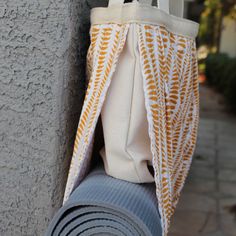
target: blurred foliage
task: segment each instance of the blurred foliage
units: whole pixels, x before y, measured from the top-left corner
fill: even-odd
[[[217,26],[219,26],[219,21],[220,19],[222,6],[221,5],[221,0],[206,0],[204,4],[205,5],[205,9],[201,15],[200,21],[199,36],[199,40],[201,44],[205,44],[211,46],[209,47],[213,47],[215,44],[215,43],[217,32]]]
[[[205,72],[207,79],[207,83],[216,88],[222,93],[223,93],[227,100],[230,105],[236,110],[236,69],[235,71],[236,65],[236,58],[232,58],[228,57],[228,55],[224,53],[209,53],[205,61]]]
[[[221,0],[222,4],[222,8],[223,16],[229,15],[235,19],[236,21],[236,1],[234,0]]]
[[[204,63],[199,63],[199,72],[204,72],[206,67],[206,64]]]
[[[236,111],[236,69],[235,71],[236,65],[236,58],[232,59],[230,59],[227,66],[224,68],[225,72],[224,73],[226,77],[226,84],[224,88],[224,94],[227,99],[230,103],[235,109]]]
[[[235,0],[205,0],[204,3],[204,10],[201,15],[200,20],[199,36],[199,40],[201,45],[208,45],[212,52],[217,51],[218,51],[219,47],[220,36],[222,23],[222,18],[227,15],[229,15],[235,18],[236,20],[236,10],[235,6],[236,4]]]
[[[223,90],[223,83],[225,86],[225,80],[223,76],[222,75],[225,66],[227,65],[229,58],[227,54],[223,53],[216,54],[210,53],[207,57],[205,63],[205,73],[207,77],[207,83],[216,87],[220,90]]]

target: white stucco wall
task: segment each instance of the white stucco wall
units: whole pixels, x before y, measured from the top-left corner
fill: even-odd
[[[89,6],[84,0],[1,0],[0,5],[0,187],[1,191],[0,198],[0,236],[33,236],[42,235],[49,221],[62,202],[63,193],[73,147],[74,137],[76,130],[84,94],[84,84],[85,56],[88,45],[89,15]]]

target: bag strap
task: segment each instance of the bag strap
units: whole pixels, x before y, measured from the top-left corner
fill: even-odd
[[[175,15],[175,16],[183,18],[184,16],[184,0],[170,0],[169,3],[170,14]]]
[[[168,13],[169,14],[175,15],[175,16],[183,18],[184,8],[184,0],[156,0],[158,8]],[[124,4],[124,0],[109,0],[109,4],[108,6],[116,5],[120,5]],[[138,0],[142,3],[149,4],[147,5],[152,5],[152,0]],[[137,2],[137,0],[135,0],[132,2]]]

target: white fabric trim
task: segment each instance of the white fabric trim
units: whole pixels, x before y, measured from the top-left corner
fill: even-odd
[[[196,22],[169,14],[162,10],[154,6],[149,6],[145,4],[135,3],[127,3],[120,6],[100,7],[92,8],[90,17],[92,25],[97,24],[115,23],[119,24],[134,23],[146,23],[165,26],[168,30],[174,33],[186,36],[187,37],[194,38],[197,36],[199,28],[199,24]]]

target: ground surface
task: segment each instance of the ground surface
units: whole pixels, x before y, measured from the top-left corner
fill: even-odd
[[[230,113],[227,108],[222,97],[211,89],[204,85],[200,85],[200,103],[201,107],[200,112],[200,122],[197,146],[191,168],[179,202],[171,224],[170,236],[236,236],[236,116]]]

